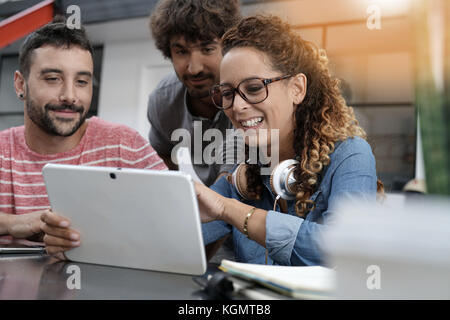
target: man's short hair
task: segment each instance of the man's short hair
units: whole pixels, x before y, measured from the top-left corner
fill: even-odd
[[[28,78],[32,60],[32,54],[34,50],[43,46],[48,45],[60,48],[69,48],[75,46],[90,52],[93,57],[93,48],[87,36],[84,28],[76,29],[69,29],[64,22],[59,19],[55,19],[54,21],[44,26],[30,34],[25,40],[21,47],[19,55],[19,69],[22,75],[26,78]]]
[[[241,17],[239,5],[239,0],[161,0],[153,12],[150,17],[150,27],[152,35],[156,42],[156,46],[166,58],[171,58],[170,47],[170,39],[174,36],[183,36],[187,42],[206,41],[210,41],[216,38],[220,39],[225,32],[240,20]]]

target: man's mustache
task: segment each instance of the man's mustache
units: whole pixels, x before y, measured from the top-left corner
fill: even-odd
[[[67,110],[80,113],[81,115],[84,111],[84,108],[81,106],[77,106],[73,104],[64,104],[60,105],[46,104],[45,107],[46,110],[56,111],[60,111]]]
[[[194,80],[211,79],[215,79],[213,74],[199,73],[200,74],[192,75],[184,75],[184,80]]]

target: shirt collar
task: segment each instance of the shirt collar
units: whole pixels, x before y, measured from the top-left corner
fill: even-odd
[[[184,107],[187,112],[189,118],[193,121],[210,121],[214,126],[221,118],[222,114],[224,114],[224,112],[219,110],[220,111],[216,113],[215,117],[211,120],[205,117],[197,116],[193,115],[190,111],[188,107],[187,101],[188,99],[188,92],[186,86],[184,89]]]

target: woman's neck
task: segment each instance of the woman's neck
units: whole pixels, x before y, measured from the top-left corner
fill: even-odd
[[[296,153],[293,144],[294,139],[293,134],[293,133],[285,137],[281,137],[279,138],[278,151],[278,158],[279,162],[295,158]]]
[[[279,153],[279,162],[280,162],[291,159],[295,158],[295,154],[296,156],[294,149],[291,147],[284,150],[280,150]]]

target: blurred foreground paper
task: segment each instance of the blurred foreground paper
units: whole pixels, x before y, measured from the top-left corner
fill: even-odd
[[[328,265],[336,268],[336,298],[341,299],[450,299],[450,199],[420,197],[416,199],[407,199],[403,208],[374,204],[370,205],[366,203],[359,204],[351,203],[342,206],[334,223],[324,235],[325,247],[329,258]]]
[[[182,147],[178,149],[176,154],[177,158],[177,163],[180,171],[190,174],[194,181],[195,181],[199,182],[203,184],[203,183],[196,173],[194,168],[192,164],[190,152],[188,148]]]

